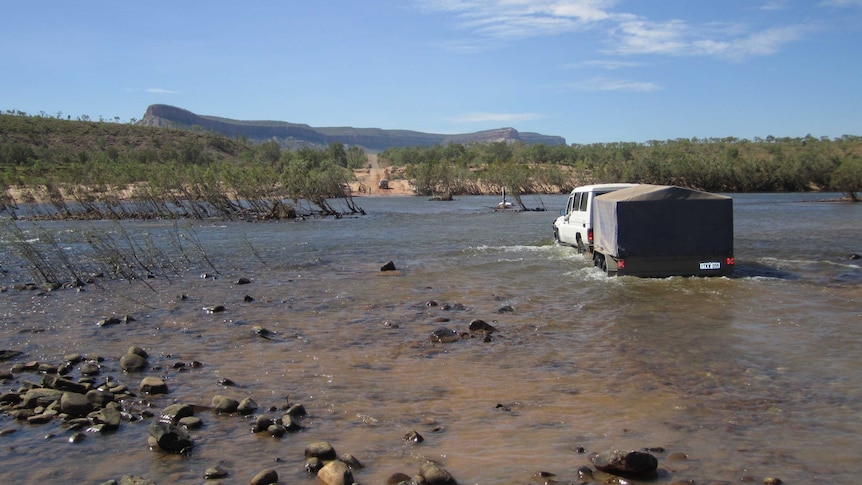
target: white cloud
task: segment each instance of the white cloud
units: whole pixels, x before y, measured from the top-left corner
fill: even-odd
[[[613,52],[624,55],[641,54],[651,54],[677,56],[706,56],[723,58],[737,61],[756,56],[772,55],[788,44],[802,39],[814,27],[797,25],[770,28],[762,31],[750,32],[738,25],[724,24],[701,26],[694,28],[684,21],[676,20],[660,23],[638,19],[621,23],[614,34]]]
[[[781,49],[784,45],[801,39],[810,28],[799,26],[789,26],[769,29],[765,31],[754,33],[744,38],[736,39],[732,44],[731,57],[738,56],[746,57],[751,56],[761,56],[774,54]]]
[[[509,122],[514,122],[529,121],[539,119],[543,116],[535,113],[498,113],[476,112],[471,112],[459,116],[453,119],[452,122],[463,123],[496,122],[511,123]]]
[[[646,66],[646,63],[629,61],[613,60],[593,60],[564,66],[571,68],[597,68],[607,70],[616,70],[628,68],[632,68]]]
[[[159,94],[179,94],[179,92],[161,88],[148,88],[147,87],[146,92],[150,93]]]
[[[839,8],[848,7],[862,7],[862,0],[823,0],[820,2],[820,6],[833,7],[841,7]]]
[[[605,32],[607,36],[604,40],[609,47],[604,54],[627,55],[693,56],[717,57],[737,61],[756,56],[772,55],[790,43],[800,40],[811,31],[811,27],[803,25],[777,25],[756,30],[744,23],[692,23],[683,19],[673,19],[658,21],[639,15],[613,10],[617,0],[416,0],[422,9],[428,12],[453,14],[456,19],[458,27],[468,33],[468,39],[443,45],[454,52],[473,53],[489,49],[501,41],[513,41],[529,37],[552,36],[586,31]],[[788,0],[762,0],[760,10],[777,10],[789,7]],[[821,5],[838,6],[862,6],[862,0],[821,0]]]
[[[657,91],[662,89],[659,85],[649,82],[631,81],[598,77],[580,82],[570,84],[569,87],[577,90],[586,91],[617,91],[646,92]]]
[[[787,0],[769,0],[764,4],[759,7],[759,10],[768,11],[776,11],[788,9],[789,7]]]
[[[498,0],[492,1],[470,0],[419,0],[419,4],[422,9],[432,12],[447,12],[455,14],[459,21],[460,27],[480,35],[501,39],[513,39],[558,34],[581,30],[597,23],[605,21],[614,16],[608,10],[617,0]]]
[[[616,40],[616,52],[623,54],[668,54],[675,55],[683,52],[687,44],[685,37],[688,27],[685,23],[679,20],[674,20],[660,23],[647,21],[642,19],[632,19],[620,23],[614,33]]]

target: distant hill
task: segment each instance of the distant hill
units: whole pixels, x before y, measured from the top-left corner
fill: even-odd
[[[196,114],[187,110],[167,105],[156,104],[149,106],[139,124],[146,126],[179,128],[184,129],[201,129],[233,137],[244,137],[255,142],[275,140],[285,147],[294,148],[305,146],[324,147],[333,142],[340,142],[349,146],[358,146],[370,152],[378,152],[393,147],[428,146],[456,143],[465,144],[491,142],[521,142],[529,144],[564,145],[566,141],[564,137],[517,131],[513,128],[502,128],[471,133],[450,135],[426,133],[406,130],[389,130],[374,128],[332,127],[312,127],[308,125],[277,121],[244,121]]]

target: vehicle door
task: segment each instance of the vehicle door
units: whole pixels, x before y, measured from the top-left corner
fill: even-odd
[[[577,243],[581,240],[584,246],[588,242],[587,233],[590,228],[591,218],[589,210],[591,200],[594,196],[594,192],[589,192],[583,192],[573,208],[572,214],[570,217],[570,224],[572,224],[575,230],[575,245],[579,247],[583,246]]]
[[[560,240],[568,244],[576,246],[579,239],[586,240],[586,225],[589,220],[585,211],[590,192],[577,192],[570,199],[565,227],[565,231],[560,230]]]

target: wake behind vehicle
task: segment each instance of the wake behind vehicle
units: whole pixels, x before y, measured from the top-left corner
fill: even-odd
[[[595,196],[589,204],[591,238],[585,248],[590,254],[595,265],[610,275],[629,275],[651,277],[684,276],[724,276],[732,274],[735,262],[733,251],[733,205],[730,197],[680,187],[640,184],[614,190]]]

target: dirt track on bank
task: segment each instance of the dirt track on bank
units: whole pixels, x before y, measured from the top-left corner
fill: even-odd
[[[407,180],[399,178],[392,179],[392,171],[388,168],[384,168],[380,165],[376,154],[368,154],[368,168],[353,170],[357,180],[350,185],[354,195],[389,196],[402,196],[415,195],[415,193]],[[387,180],[387,184],[388,188],[380,188],[380,180]]]

